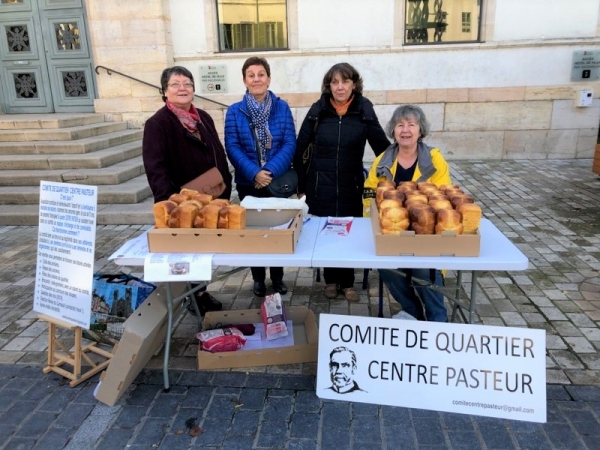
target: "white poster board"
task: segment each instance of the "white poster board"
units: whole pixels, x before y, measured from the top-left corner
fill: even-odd
[[[90,325],[95,247],[97,204],[97,187],[71,184],[42,181],[40,187],[40,196],[37,265],[33,310],[87,329]]]
[[[414,321],[326,314],[320,314],[317,381],[316,393],[320,398],[406,407],[545,423],[546,417],[545,330]]]

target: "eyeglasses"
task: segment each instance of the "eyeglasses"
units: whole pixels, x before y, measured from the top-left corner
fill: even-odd
[[[194,85],[191,83],[188,82],[184,83],[169,83],[168,86],[169,88],[174,89],[179,89],[183,86],[186,89],[190,89],[194,88]]]

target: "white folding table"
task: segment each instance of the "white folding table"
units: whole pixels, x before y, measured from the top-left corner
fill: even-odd
[[[439,256],[433,257],[409,256],[376,256],[370,218],[355,218],[348,235],[343,237],[332,235],[320,234],[327,218],[313,217],[304,223],[294,254],[214,254],[212,261],[213,267],[218,266],[249,267],[254,266],[307,267],[335,267],[375,269],[422,268],[456,270],[457,274],[452,320],[457,310],[463,271],[472,271],[472,280],[468,322],[472,324],[476,302],[476,289],[477,271],[503,270],[501,271],[524,270],[528,269],[528,261],[525,255],[488,220],[483,218],[479,230],[481,237],[480,255],[476,257]],[[174,299],[171,293],[170,285],[167,285],[167,298],[168,320],[163,369],[165,391],[169,389],[168,363],[173,322],[174,303],[191,295],[197,287]],[[120,251],[129,244],[126,243],[110,257],[119,265],[130,266],[143,266],[147,247],[139,249],[133,258]],[[382,284],[380,279],[379,317],[382,317]],[[143,247],[144,237],[138,240]]]
[[[482,219],[479,231],[481,238],[479,256],[473,257],[443,256],[379,256],[375,254],[375,245],[370,218],[355,218],[348,236],[342,237],[322,234],[318,234],[313,254],[312,263],[314,267],[368,268],[377,269],[419,268],[457,271],[457,281],[453,319],[459,295],[463,271],[472,271],[472,280],[468,322],[472,323],[475,310],[476,298],[476,287],[477,271],[503,270],[501,271],[524,270],[528,269],[528,259],[494,224],[487,219]],[[381,284],[380,286],[379,316],[382,316]]]

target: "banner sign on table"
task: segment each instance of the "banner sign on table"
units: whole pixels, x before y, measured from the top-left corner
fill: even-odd
[[[536,422],[546,423],[546,362],[545,331],[534,329],[427,322],[327,314],[320,314],[317,384],[316,393],[322,398],[424,409]]]
[[[34,299],[34,310],[83,328],[90,328],[92,293],[94,266],[97,204],[97,187],[64,183],[41,181],[40,189],[37,266]]]

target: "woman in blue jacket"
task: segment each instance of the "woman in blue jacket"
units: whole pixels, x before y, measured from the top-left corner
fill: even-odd
[[[234,104],[227,111],[225,123],[225,145],[227,154],[235,170],[235,181],[240,200],[248,195],[256,197],[272,197],[267,188],[274,179],[284,174],[291,166],[295,151],[296,136],[292,114],[288,104],[276,96],[268,89],[270,84],[270,67],[266,59],[258,57],[249,57],[242,67],[243,80],[247,90],[242,101]],[[253,293],[260,297],[265,296],[266,292],[265,280],[266,274],[265,267],[251,267],[254,282]],[[270,276],[274,290],[282,294],[287,293],[287,288],[283,280],[283,267],[270,267]]]

